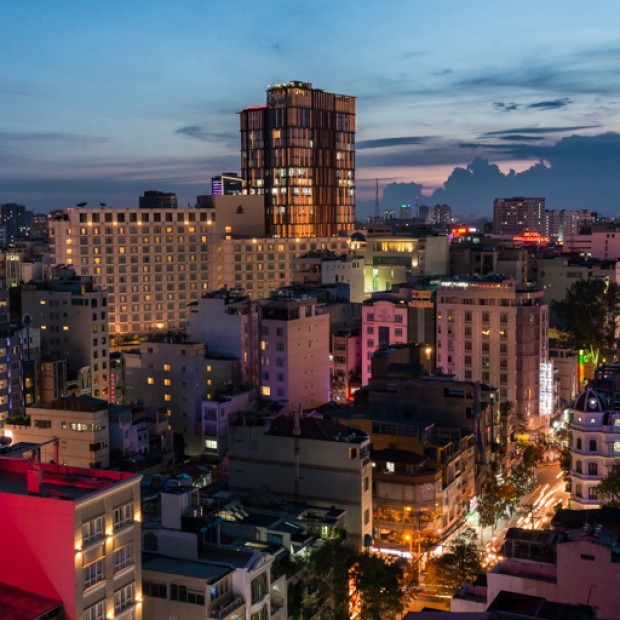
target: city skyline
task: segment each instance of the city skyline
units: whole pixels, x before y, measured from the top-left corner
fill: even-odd
[[[134,2],[94,6],[68,1],[50,6],[34,1],[0,8],[4,62],[0,71],[0,202],[19,202],[36,211],[70,206],[82,201],[132,208],[146,188],[177,192],[180,204],[193,204],[196,195],[204,193],[213,175],[240,169],[239,113],[248,105],[263,103],[268,85],[297,79],[311,81],[316,88],[357,97],[357,216],[367,213],[374,200],[375,178],[383,189],[394,183],[412,183],[401,188],[408,197],[452,204],[456,212],[490,216],[494,195],[547,195],[548,208],[589,208],[611,216],[620,204],[620,185],[614,179],[614,165],[620,155],[620,122],[616,26],[620,21],[620,5],[602,1],[586,14],[581,2],[550,2],[537,7],[536,16],[527,15],[517,3],[499,6],[481,0],[463,5],[454,2],[410,3],[397,0],[362,9],[351,2],[314,4],[273,2],[260,6],[247,2],[218,7],[190,1],[183,4]]]

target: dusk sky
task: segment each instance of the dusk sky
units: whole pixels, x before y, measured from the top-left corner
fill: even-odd
[[[490,215],[493,195],[546,195],[548,208],[589,208],[612,216],[620,211],[620,1],[552,0],[536,3],[442,0],[323,1],[209,2],[205,0],[104,2],[21,0],[0,6],[0,202],[18,202],[36,211],[72,206],[78,201],[136,207],[138,195],[148,188],[177,192],[180,204],[194,203],[196,194],[208,193],[211,176],[224,171],[239,171],[239,113],[246,105],[263,104],[268,85],[293,80],[311,81],[315,87],[357,97],[357,159],[358,215],[372,207],[376,177],[383,191],[390,183],[413,183],[389,187],[382,205],[386,208],[401,197],[451,204],[457,213]]]

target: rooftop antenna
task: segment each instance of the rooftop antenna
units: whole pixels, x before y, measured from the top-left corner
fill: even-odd
[[[379,189],[379,180],[377,177],[376,181],[375,194],[375,207],[374,218],[377,223],[380,219],[380,212]]]

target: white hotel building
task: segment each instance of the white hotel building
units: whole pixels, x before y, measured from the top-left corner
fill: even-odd
[[[51,251],[53,263],[73,265],[78,275],[91,275],[95,285],[108,291],[110,334],[116,336],[183,329],[188,313],[188,305],[198,300],[205,291],[219,289],[225,286],[243,288],[252,299],[267,297],[272,290],[289,284],[293,279],[292,259],[314,250],[328,250],[341,253],[349,252],[349,237],[285,238],[263,238],[256,214],[256,205],[231,213],[215,202],[213,207],[179,209],[175,208],[150,209],[97,207],[75,207],[52,213],[49,222]],[[233,236],[242,234],[248,238],[238,239]],[[233,197],[240,200],[256,197]]]

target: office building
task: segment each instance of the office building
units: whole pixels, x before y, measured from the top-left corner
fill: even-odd
[[[33,459],[0,457],[0,526],[7,535],[4,541],[4,552],[11,559],[0,566],[0,582],[63,603],[66,620],[92,620],[106,618],[123,618],[138,620],[142,618],[140,476],[121,472],[67,467],[42,463],[35,447]]]
[[[240,113],[241,139],[241,173],[250,194],[264,194],[267,236],[291,237],[331,236],[353,229],[355,198],[355,97],[330,93],[314,88],[310,82],[293,81],[267,88],[267,104],[248,107]]]

